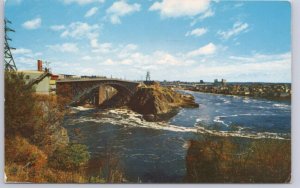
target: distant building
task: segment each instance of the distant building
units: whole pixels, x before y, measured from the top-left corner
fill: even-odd
[[[104,79],[108,77],[104,76],[97,76],[95,75],[89,76],[84,75],[79,78],[86,78],[88,79],[93,78],[97,78],[100,79],[98,78]]]
[[[55,93],[56,91],[56,81],[58,80],[59,76],[57,75],[52,74],[51,76],[50,83],[50,92]]]
[[[220,84],[218,80],[219,79],[214,79],[214,85],[217,86]]]
[[[38,60],[37,65],[38,66],[37,70],[25,70],[17,71],[24,74],[25,83],[27,84],[31,84],[35,87],[36,93],[41,94],[49,94],[51,90],[50,87],[51,73],[49,73],[47,68],[43,70],[42,64],[42,60]]]
[[[200,80],[200,84],[203,84],[205,82],[202,80]]]
[[[221,82],[222,86],[225,86],[227,81],[225,80],[227,79],[222,79]]]
[[[78,77],[79,76],[67,74],[58,74],[58,79],[69,79]]]

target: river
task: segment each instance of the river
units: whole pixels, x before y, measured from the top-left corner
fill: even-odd
[[[195,97],[195,101],[200,104],[199,108],[188,108],[180,109],[179,113],[167,122],[147,122],[143,120],[141,115],[126,109],[114,109],[106,110],[77,108],[77,113],[67,116],[63,125],[67,128],[70,137],[70,141],[85,144],[87,145],[92,156],[100,156],[109,151],[117,155],[120,161],[120,164],[126,175],[126,179],[130,182],[182,182],[186,172],[185,165],[185,158],[187,150],[187,144],[190,139],[198,139],[202,137],[203,133],[226,136],[234,136],[259,139],[258,138],[270,137],[276,139],[290,139],[291,127],[291,104],[287,101],[273,101],[269,100],[236,96],[230,96],[196,92],[184,91],[191,94]]]

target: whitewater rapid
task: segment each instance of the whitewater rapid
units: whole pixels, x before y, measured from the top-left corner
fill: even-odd
[[[96,123],[100,126],[106,124],[121,126],[125,128],[143,128],[159,130],[166,131],[179,132],[194,133],[203,134],[207,134],[215,136],[236,137],[250,138],[255,139],[269,138],[274,139],[288,139],[288,134],[281,134],[269,132],[243,132],[244,127],[237,127],[238,130],[234,131],[230,131],[212,130],[198,125],[202,120],[197,118],[193,127],[180,126],[171,124],[168,122],[149,122],[143,119],[142,115],[135,112],[131,110],[123,108],[119,108],[117,109],[109,109],[101,111],[95,111],[93,110],[92,114],[82,115],[74,119],[70,118],[67,123],[68,125],[72,125],[80,123],[85,123],[92,122]],[[228,116],[216,116],[213,121],[217,123],[220,123],[228,127],[231,126],[220,119]],[[250,116],[257,115],[262,116],[265,114],[235,114],[230,117],[245,116]],[[85,111],[92,110],[82,107],[76,108],[76,110],[81,111]]]

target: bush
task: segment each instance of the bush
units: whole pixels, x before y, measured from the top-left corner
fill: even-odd
[[[34,113],[37,117],[34,125],[33,126],[34,134],[31,135],[30,140],[36,145],[44,151],[50,156],[54,150],[58,147],[65,146],[68,141],[68,136],[63,134],[67,131],[61,126],[64,115],[64,110],[60,109],[55,96],[51,95],[36,95],[35,93],[34,98],[36,104],[34,109],[35,113]]]
[[[8,137],[17,133],[18,133],[28,138],[32,134],[33,130],[34,114],[35,101],[32,94],[35,90],[31,88],[27,88],[23,77],[25,75],[9,71],[6,71],[5,74],[5,136]]]
[[[65,170],[77,170],[81,167],[84,167],[87,163],[90,158],[87,148],[85,145],[77,144],[69,144],[69,145],[65,147],[61,147],[55,150],[49,160],[49,163],[52,168],[60,169]]]
[[[18,136],[12,139],[7,139],[5,143],[5,166],[7,167],[6,174],[7,172],[8,181],[21,181],[23,182],[32,181],[36,182],[40,180],[40,175],[47,166],[47,156],[37,147],[31,144],[24,138]]]
[[[38,95],[34,93],[34,88],[27,87],[23,78],[24,75],[14,72],[7,71],[5,74],[5,172],[8,182],[31,182],[44,183],[48,182],[53,183],[86,183],[90,182],[97,183],[103,183],[108,181],[97,175],[91,177],[87,175],[85,167],[90,157],[86,146],[78,144],[67,144],[68,140],[67,131],[60,125],[65,113],[65,107],[69,102],[69,97],[59,97],[59,101],[56,96]],[[111,171],[111,182],[117,181],[117,177],[122,177],[122,174]]]
[[[189,147],[186,159],[187,172],[186,181],[189,182],[214,183],[285,183],[290,181],[291,171],[291,140],[262,139],[256,140],[237,138],[229,138],[214,137],[200,141],[191,141],[190,147]]]
[[[35,145],[48,154],[51,154],[58,145],[65,144],[68,139],[63,140],[62,133],[63,129],[60,125],[64,115],[64,111],[61,105],[57,101],[56,97],[52,95],[36,95],[33,88],[27,86],[24,80],[24,75],[16,72],[6,71],[5,74],[5,138],[12,138],[19,135],[27,139],[30,143]]]

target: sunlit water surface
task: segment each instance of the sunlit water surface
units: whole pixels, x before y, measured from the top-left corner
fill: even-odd
[[[291,107],[290,102],[282,101],[275,101],[234,96],[230,96],[192,92],[186,92],[194,95],[196,102],[200,104],[199,108],[189,108],[181,109],[178,114],[167,122],[148,122],[144,121],[141,115],[125,109],[97,110],[87,110],[83,108],[77,108],[78,112],[76,114],[66,117],[64,124],[67,129],[72,142],[78,142],[87,145],[92,156],[100,156],[109,151],[115,153],[120,160],[120,163],[126,175],[126,179],[131,182],[182,182],[186,172],[185,165],[185,158],[187,150],[187,142],[191,139],[198,139],[202,137],[203,133],[208,133],[213,135],[232,136],[236,136],[250,138],[257,138],[269,137],[279,139],[290,138],[291,126]]]

